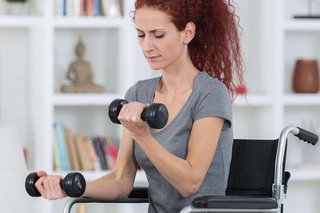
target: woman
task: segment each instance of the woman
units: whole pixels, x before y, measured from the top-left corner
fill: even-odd
[[[224,194],[227,182],[233,137],[232,132],[232,114],[230,94],[234,91],[234,79],[242,83],[242,75],[240,51],[236,20],[232,5],[222,0],[172,0],[168,1],[158,0],[137,0],[135,5],[134,20],[139,42],[144,55],[152,69],[162,71],[161,77],[140,81],[130,88],[126,94],[126,99],[131,102],[123,107],[118,118],[123,126],[123,133],[117,161],[113,170],[106,175],[94,181],[88,183],[84,196],[95,198],[114,199],[126,197],[132,189],[138,165],[145,170],[149,184],[149,195],[150,199],[149,212],[178,212],[185,206],[189,205],[194,197],[209,194]],[[151,103],[165,103],[169,113],[168,124],[161,130],[150,129],[140,118],[142,111]],[[44,171],[38,171],[40,178],[36,185],[42,196],[48,199],[57,199],[65,196],[59,185],[60,176],[48,176]]]

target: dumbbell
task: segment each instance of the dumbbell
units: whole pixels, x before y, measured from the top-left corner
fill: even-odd
[[[164,104],[156,103],[152,103],[148,108],[144,109],[144,110],[141,115],[141,119],[147,122],[148,126],[155,129],[159,129],[163,128],[166,124],[168,120],[168,111],[165,105]],[[120,124],[120,121],[118,120],[118,116],[123,105],[128,103],[128,101],[124,99],[116,99],[109,104],[109,109],[108,114],[110,119],[113,123]]]
[[[82,174],[75,172],[74,173],[70,173],[65,176],[65,178],[60,180],[60,185],[61,187],[69,197],[79,197],[84,193],[86,186],[86,182]],[[25,188],[28,194],[33,197],[40,197],[41,195],[40,193],[35,186],[35,184],[39,178],[39,177],[36,172],[34,172],[29,174],[26,178],[25,183]]]

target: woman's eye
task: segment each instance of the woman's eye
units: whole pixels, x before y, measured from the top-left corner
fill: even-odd
[[[164,34],[155,34],[155,37],[159,39],[164,37],[166,35]]]
[[[138,34],[139,39],[140,38],[143,38],[144,36],[144,34]]]

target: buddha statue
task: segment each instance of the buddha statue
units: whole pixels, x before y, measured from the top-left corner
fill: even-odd
[[[71,85],[62,85],[61,90],[62,92],[69,93],[99,93],[104,91],[104,90],[103,86],[98,85],[93,82],[93,74],[91,66],[89,62],[84,59],[85,47],[85,46],[80,38],[75,48],[75,52],[77,59],[69,65],[68,72],[67,70],[66,78],[71,81]]]

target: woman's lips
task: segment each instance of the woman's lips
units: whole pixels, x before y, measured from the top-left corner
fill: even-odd
[[[147,56],[148,61],[151,62],[156,62],[159,58],[161,56]]]

